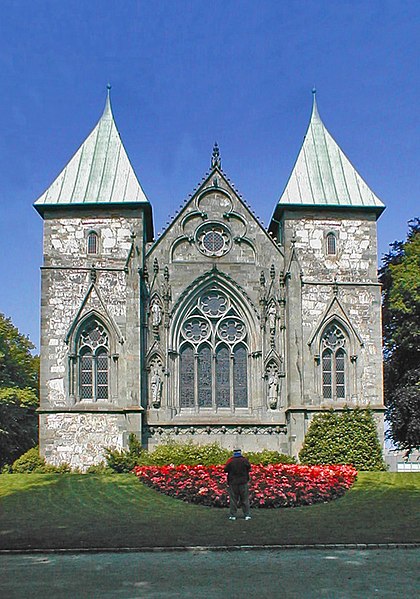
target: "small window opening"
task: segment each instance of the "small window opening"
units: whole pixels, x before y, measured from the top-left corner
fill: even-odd
[[[97,254],[98,252],[98,237],[97,233],[93,232],[90,232],[88,236],[87,245],[87,250],[88,254]]]
[[[327,254],[330,255],[335,255],[336,253],[336,237],[334,233],[329,233],[327,236]]]

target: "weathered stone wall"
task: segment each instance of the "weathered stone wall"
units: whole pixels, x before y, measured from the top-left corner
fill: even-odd
[[[284,349],[281,308],[279,303],[280,285],[284,264],[283,253],[225,179],[217,176],[217,181],[211,180],[205,182],[148,252],[146,260],[149,275],[148,290],[149,298],[158,297],[164,315],[158,330],[153,328],[151,313],[148,320],[148,352],[162,362],[164,377],[161,405],[156,410],[149,402],[146,418],[149,426],[176,425],[232,425],[241,423],[249,425],[263,423],[274,426],[285,423],[284,406],[281,399],[274,410],[267,406],[267,382],[264,378],[266,363],[271,351],[281,359]],[[250,370],[249,409],[202,411],[198,412],[179,408],[179,384],[177,368],[176,326],[185,304],[197,289],[211,281],[236,299],[239,307],[248,320],[249,366]],[[213,223],[226,229],[231,246],[223,255],[212,257],[200,251],[199,231],[207,223]],[[248,449],[255,447],[278,449],[284,442],[284,436],[254,434],[242,438]],[[238,436],[213,431],[202,436],[195,432],[192,437],[195,441],[208,442],[216,441],[230,448],[240,440]],[[267,319],[268,302],[275,299],[277,310],[277,322],[274,343],[271,347]],[[145,435],[147,444],[155,445],[157,437]],[[164,305],[170,287],[170,299]],[[284,392],[280,381],[280,396]],[[262,288],[262,275],[265,282]]]
[[[64,462],[70,464],[72,468],[78,468],[83,471],[90,466],[104,461],[104,447],[122,448],[124,444],[123,433],[121,429],[121,418],[118,414],[66,413],[48,413],[41,415],[41,425],[43,433],[43,454],[49,464],[58,465]]]
[[[41,400],[40,440],[41,453],[56,461],[67,461],[70,438],[74,436],[74,450],[78,452],[79,444],[88,452],[92,451],[97,458],[101,449],[93,450],[94,440],[82,443],[83,437],[90,438],[87,432],[90,424],[101,422],[97,434],[93,432],[92,439],[109,438],[104,432],[107,417],[112,422],[115,417],[108,414],[81,417],[84,423],[83,434],[75,434],[74,426],[77,421],[68,414],[50,414],[51,422],[62,423],[54,428],[53,436],[46,427],[49,421],[46,415],[49,410],[55,412],[59,409],[77,411],[90,403],[93,409],[107,405],[121,408],[140,405],[141,370],[140,365],[140,302],[138,269],[143,266],[144,244],[143,211],[128,209],[94,209],[52,211],[44,213],[44,264],[42,270],[41,305]],[[96,402],[85,400],[79,403],[78,390],[71,387],[71,356],[75,354],[75,334],[78,324],[88,313],[95,313],[102,319],[108,330],[110,341],[110,390],[108,400]],[[97,233],[99,241],[98,254],[87,254],[87,237],[92,230]],[[65,436],[67,445],[61,443],[60,436]],[[54,450],[54,434],[57,441]],[[86,463],[91,463],[88,455]]]
[[[288,367],[288,397],[291,452],[297,456],[315,406],[321,409],[341,408],[345,405],[375,408],[378,415],[378,434],[383,437],[383,424],[380,416],[383,410],[382,373],[382,350],[380,308],[381,298],[377,275],[377,250],[375,217],[372,213],[336,211],[321,214],[309,210],[285,211],[283,223],[283,233],[286,263],[290,264],[286,298]],[[346,396],[344,400],[324,400],[322,396],[322,362],[320,358],[320,336],[325,325],[334,315],[339,319],[350,336],[347,347]],[[326,236],[331,232],[335,234],[337,242],[336,255],[328,255],[326,248]]]

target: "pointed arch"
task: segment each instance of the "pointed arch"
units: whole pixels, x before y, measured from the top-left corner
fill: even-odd
[[[338,298],[335,295],[331,300],[324,313],[318,322],[308,340],[308,346],[318,353],[322,331],[332,322],[336,320],[343,329],[345,330],[349,340],[349,353],[356,356],[359,348],[363,347],[363,341],[350,319],[345,309]]]
[[[191,283],[177,301],[172,310],[172,322],[169,335],[169,347],[175,351],[177,346],[181,324],[197,303],[199,297],[207,291],[218,290],[226,296],[238,313],[245,321],[249,336],[248,343],[251,351],[255,351],[258,341],[259,313],[246,291],[228,276],[216,269],[212,269]]]
[[[339,320],[333,318],[324,327],[321,334],[319,352],[322,370],[322,397],[324,401],[344,401],[349,395],[349,337],[348,332]]]
[[[234,410],[239,407],[248,409],[248,391],[250,374],[249,357],[256,346],[258,336],[257,325],[258,319],[251,304],[228,279],[213,271],[212,276],[200,277],[175,306],[169,337],[174,375],[178,380],[179,397],[174,401],[181,409],[192,408],[196,410],[209,409],[217,410],[221,409]]]
[[[72,341],[74,352],[69,356],[70,366],[70,385],[74,401],[96,402],[101,401],[110,401],[111,397],[110,381],[111,367],[111,354],[112,336],[108,327],[103,318],[92,310],[83,318],[75,329]]]
[[[74,321],[68,331],[66,338],[71,354],[77,352],[77,342],[82,329],[85,327],[87,322],[94,320],[101,324],[107,331],[109,336],[110,350],[111,353],[116,353],[116,344],[117,340],[121,343],[119,327],[113,322],[115,321],[109,319],[108,314],[105,314],[95,309],[91,309],[81,317]]]

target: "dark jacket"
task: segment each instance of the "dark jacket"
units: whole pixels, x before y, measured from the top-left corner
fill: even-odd
[[[234,456],[229,459],[224,466],[224,470],[227,474],[227,480],[228,484],[243,484],[249,481],[249,471],[251,470],[251,466],[248,460],[242,456]]]

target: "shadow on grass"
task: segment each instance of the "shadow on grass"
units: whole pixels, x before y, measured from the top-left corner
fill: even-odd
[[[418,505],[420,494],[420,476],[411,474],[375,473],[360,473],[354,487],[343,497],[329,503],[295,508],[253,510],[253,519],[246,523],[242,518],[230,523],[227,519],[228,510],[188,504],[161,494],[141,484],[134,475],[2,475],[0,483],[6,482],[6,493],[0,502],[0,549],[62,548],[105,548],[169,546],[222,545],[343,543],[392,543],[420,541],[420,523]]]

